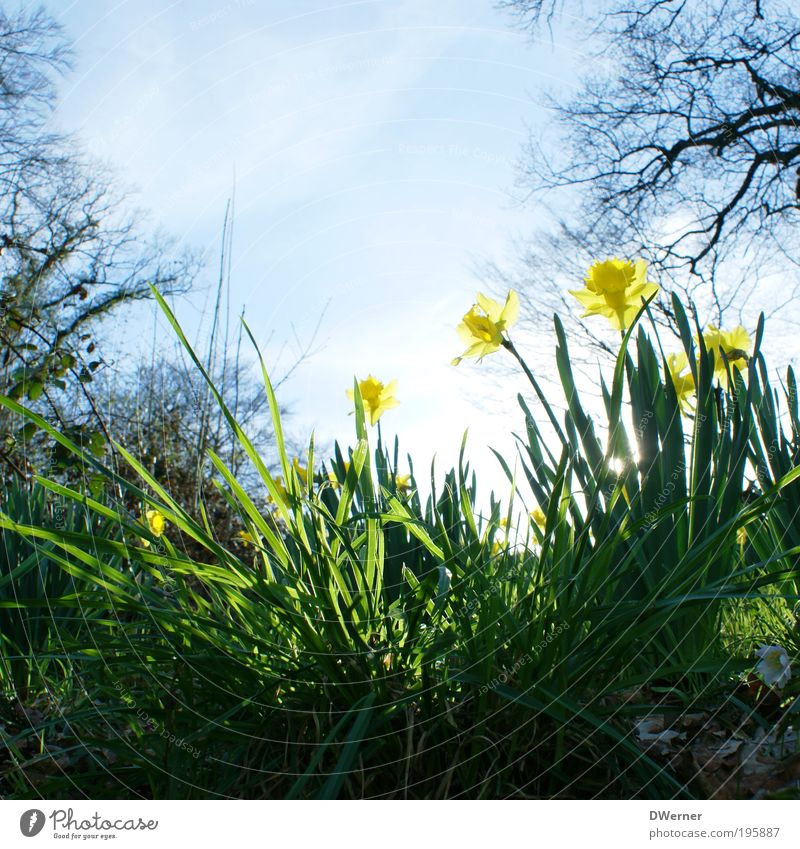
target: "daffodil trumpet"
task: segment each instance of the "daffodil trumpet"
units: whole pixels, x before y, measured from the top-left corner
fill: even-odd
[[[400,403],[395,396],[397,381],[393,380],[385,384],[370,374],[367,378],[358,382],[358,387],[363,405],[365,415],[370,425],[375,426],[385,411],[396,407]],[[353,389],[347,389],[346,394],[351,401],[355,401],[355,394]]]
[[[639,258],[635,261],[610,258],[602,261],[596,261],[589,269],[585,278],[585,287],[581,290],[568,290],[585,309],[582,317],[597,315],[605,316],[613,328],[624,332],[636,322],[643,302],[649,303],[659,291],[659,285],[647,281],[647,262]]]

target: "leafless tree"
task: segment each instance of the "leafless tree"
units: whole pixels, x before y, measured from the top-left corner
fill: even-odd
[[[550,99],[559,129],[558,145],[533,137],[525,154],[521,185],[529,200],[546,200],[562,211],[557,228],[543,232],[523,247],[522,280],[545,282],[549,300],[562,298],[565,265],[582,265],[596,256],[634,254],[648,257],[660,283],[696,301],[704,319],[726,320],[762,309],[781,317],[798,296],[800,253],[800,16],[790,0],[600,0],[580,5],[587,19],[584,44],[591,45],[591,58],[577,95],[565,99],[557,94]],[[570,4],[556,0],[508,0],[499,5],[512,13],[517,23],[533,31],[571,11]],[[541,304],[552,305],[529,285],[527,289],[532,313]],[[668,299],[661,301],[661,315],[669,321]]]
[[[82,154],[75,139],[52,130],[52,113],[56,103],[56,80],[70,65],[70,49],[58,24],[43,10],[23,10],[13,13],[0,12],[0,392],[47,406],[62,425],[74,403],[74,394],[85,395],[85,386],[101,363],[95,335],[101,322],[123,305],[150,297],[150,282],[166,294],[187,291],[197,266],[192,256],[178,253],[162,236],[149,237],[138,212],[130,212],[126,198],[114,191],[109,174]],[[69,404],[58,398],[68,385],[72,387]],[[8,430],[12,424],[0,421],[0,431]]]
[[[179,357],[160,352],[134,369],[103,369],[92,388],[95,401],[110,436],[129,451],[176,499],[199,518],[198,506],[202,503],[205,514],[220,539],[234,539],[233,530],[236,520],[214,482],[219,476],[214,474],[206,452],[212,449],[257,497],[263,494],[250,477],[242,450],[224,420],[206,416],[206,385],[198,370]],[[227,374],[226,384],[216,386],[260,453],[267,459],[274,444],[263,385],[232,355],[225,364],[220,360],[212,370],[215,375]],[[148,485],[120,456],[110,457],[118,473],[148,489]],[[130,503],[125,505],[129,510],[141,509],[141,505]]]

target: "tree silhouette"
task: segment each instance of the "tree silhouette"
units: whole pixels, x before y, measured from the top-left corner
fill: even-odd
[[[160,236],[148,237],[139,214],[129,212],[125,197],[115,192],[109,174],[82,155],[75,139],[52,129],[52,113],[56,104],[56,79],[70,67],[70,49],[58,24],[43,10],[22,10],[12,14],[0,12],[0,393],[43,405],[64,426],[76,403],[101,362],[94,336],[100,323],[124,305],[150,297],[149,282],[168,294],[188,290],[196,265],[191,255],[175,253],[172,245]],[[10,461],[16,436],[5,413],[0,419],[0,454]]]
[[[592,45],[592,60],[576,96],[551,99],[560,133],[557,146],[533,138],[526,152],[521,183],[531,199],[563,191],[572,199],[574,212],[562,215],[558,229],[531,241],[523,251],[527,275],[536,267],[539,278],[549,255],[568,256],[581,262],[603,253],[644,254],[655,266],[659,281],[694,298],[709,318],[719,320],[746,309],[749,299],[767,292],[765,280],[779,271],[781,284],[755,306],[776,314],[797,297],[800,206],[800,21],[791,3],[780,0],[654,0],[631,2],[601,2],[597,15],[588,17],[587,43]],[[509,0],[500,5],[514,14],[519,25],[533,29],[560,21],[570,5],[552,0]],[[662,314],[670,317],[666,299],[662,300]]]

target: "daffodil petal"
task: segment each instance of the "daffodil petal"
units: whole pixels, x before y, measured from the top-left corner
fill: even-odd
[[[478,293],[476,299],[478,304],[485,314],[490,318],[493,323],[496,323],[501,320],[501,316],[503,309],[499,303],[481,293]]]
[[[500,318],[505,322],[504,329],[507,330],[516,323],[519,317],[520,305],[519,297],[515,290],[511,289],[508,293],[505,304],[502,310]]]

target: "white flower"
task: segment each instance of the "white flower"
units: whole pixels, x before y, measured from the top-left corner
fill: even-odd
[[[782,689],[791,677],[791,671],[789,658],[785,649],[778,645],[768,646],[762,644],[756,651],[756,655],[761,659],[756,667],[756,671],[767,685],[773,686]]]

